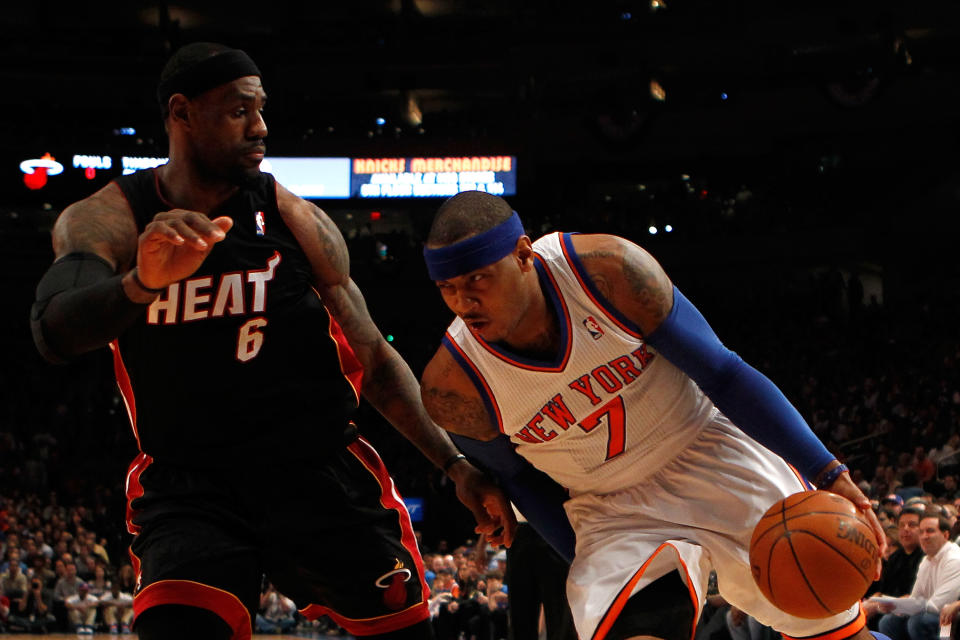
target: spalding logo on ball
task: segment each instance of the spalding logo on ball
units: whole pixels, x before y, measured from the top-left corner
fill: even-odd
[[[770,602],[786,613],[803,618],[825,618],[846,611],[863,596],[873,580],[879,551],[874,533],[868,522],[847,499],[826,491],[809,491],[792,495],[774,504],[763,516],[754,530],[750,546],[750,565],[755,582]]]

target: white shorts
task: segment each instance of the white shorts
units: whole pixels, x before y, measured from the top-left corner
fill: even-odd
[[[720,413],[692,443],[662,469],[638,484],[612,494],[575,496],[566,503],[566,510],[576,534],[576,553],[567,582],[568,598],[580,639],[602,638],[610,625],[631,595],[676,568],[689,587],[698,620],[711,568],[717,571],[719,592],[728,602],[782,633],[797,638],[833,631],[857,619],[860,605],[856,602],[848,611],[825,619],[801,619],[781,612],[768,601],[754,583],[749,566],[749,544],[755,524],[772,504],[784,497],[811,488],[788,464],[739,430]]]

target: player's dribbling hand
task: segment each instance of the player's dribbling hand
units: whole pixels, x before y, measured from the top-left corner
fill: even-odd
[[[477,523],[475,533],[484,534],[491,545],[508,547],[512,544],[517,524],[516,518],[509,501],[498,487],[482,472],[467,461],[461,461],[451,469],[450,476],[455,481],[457,497],[472,513]]]
[[[233,224],[232,218],[223,216],[211,220],[203,213],[179,209],[158,213],[139,236],[137,259],[138,278],[146,287],[160,289],[192,275],[211,251],[215,243],[222,241]]]
[[[870,501],[856,485],[851,480],[848,472],[843,472],[828,489],[831,492],[842,496],[850,500],[861,513],[870,525],[873,530],[878,543],[878,557],[875,571],[874,580],[878,580],[881,576],[883,558],[887,547],[886,536],[872,507]]]

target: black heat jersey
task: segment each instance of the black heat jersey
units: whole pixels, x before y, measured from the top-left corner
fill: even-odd
[[[275,179],[264,172],[208,216],[230,216],[235,224],[193,275],[168,287],[149,307],[143,317],[112,343],[118,380],[141,451],[159,461],[186,466],[227,467],[266,461],[272,462],[316,456],[319,448],[342,443],[346,417],[357,405],[362,370],[339,328],[328,314],[312,285],[312,272],[308,260],[278,212]],[[147,169],[115,180],[128,200],[141,232],[157,213],[175,208],[161,197],[157,173]]]

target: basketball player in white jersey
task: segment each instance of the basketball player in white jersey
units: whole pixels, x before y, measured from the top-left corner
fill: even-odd
[[[446,201],[436,215],[424,251],[429,273],[456,317],[421,380],[424,403],[434,420],[451,432],[461,450],[491,470],[526,517],[572,563],[566,588],[580,640],[652,637],[674,640],[691,639],[711,569],[717,570],[720,592],[730,603],[791,638],[872,640],[858,603],[842,613],[818,619],[798,619],[779,610],[763,597],[752,578],[747,555],[752,529],[767,508],[783,497],[815,486],[848,497],[872,524],[881,548],[885,537],[869,502],[773,383],[724,347],[695,307],[676,289],[655,259],[637,245],[617,236],[552,233],[532,243],[515,212],[503,199],[481,192],[464,192]]]

